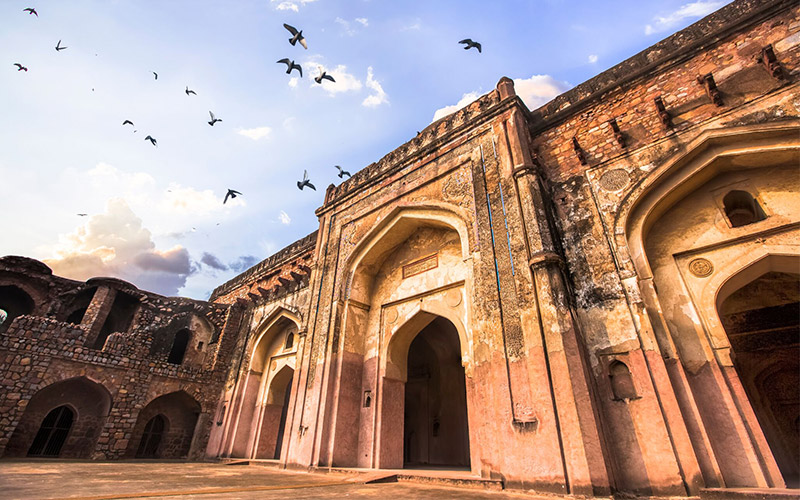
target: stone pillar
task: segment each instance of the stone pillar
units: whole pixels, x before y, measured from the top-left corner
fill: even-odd
[[[514,192],[507,195],[506,205],[517,203],[527,256],[527,270],[521,265],[518,273],[531,281],[533,289],[533,303],[531,309],[539,325],[552,398],[556,411],[556,419],[569,494],[587,495],[608,494],[611,488],[604,448],[599,429],[600,423],[594,404],[584,357],[584,349],[575,324],[567,287],[562,270],[564,263],[556,237],[553,233],[548,204],[532,157],[525,122],[519,109],[513,109],[503,127],[510,163],[503,171],[504,175],[513,177]],[[514,82],[503,80],[498,85],[498,91],[508,93]]]
[[[86,345],[91,346],[97,338],[113,305],[116,294],[116,290],[105,286],[98,287],[85,313],[81,325],[88,325]]]

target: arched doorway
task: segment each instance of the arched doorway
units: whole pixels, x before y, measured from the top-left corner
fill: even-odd
[[[177,391],[155,398],[140,411],[126,454],[127,457],[146,458],[185,458],[190,454],[192,442],[198,418],[201,412],[201,405],[185,391]]]
[[[404,467],[416,467],[437,466],[470,468],[465,372],[461,362],[461,352],[458,334],[454,325],[443,317],[437,317],[418,333],[408,349],[407,376],[405,387],[403,432],[404,458]]]
[[[269,386],[263,412],[262,422],[257,451],[256,458],[263,458],[280,459],[284,439],[287,434],[285,431],[294,372],[289,366],[284,366],[272,379]]]
[[[74,420],[74,413],[67,405],[62,405],[50,411],[43,421],[28,451],[28,456],[35,457],[58,457],[70,431]]]
[[[105,387],[84,377],[76,377],[51,384],[38,391],[30,400],[19,422],[10,438],[4,454],[5,457],[39,456],[57,456],[61,458],[90,458],[107,419],[112,403],[111,396]]]
[[[158,454],[164,432],[166,425],[166,420],[163,415],[159,414],[149,420],[145,426],[136,455],[137,458],[158,458]]]
[[[735,368],[785,481],[789,487],[800,487],[800,388],[800,304],[800,274],[770,270],[733,291],[722,289],[717,311],[732,348]]]

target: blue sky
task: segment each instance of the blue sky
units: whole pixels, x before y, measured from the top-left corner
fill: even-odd
[[[0,255],[17,254],[44,260],[59,274],[77,279],[110,274],[156,292],[205,299],[213,288],[238,272],[317,228],[314,210],[321,205],[327,184],[339,182],[333,164],[355,172],[408,140],[433,120],[491,90],[502,75],[512,77],[527,104],[534,108],[728,3],[716,0],[647,2],[622,0],[610,2],[553,0],[511,1],[267,0],[253,1],[1,1],[0,10],[0,94],[1,98],[0,209],[4,215]],[[289,45],[285,22],[304,30],[309,49]],[[275,61],[288,56],[303,65],[304,77],[289,76]],[[295,185],[306,168],[318,191],[298,191]],[[483,53],[463,50],[456,41],[469,37],[483,44]],[[319,65],[336,78],[337,83],[314,84]],[[238,189],[244,196],[222,205],[226,188]],[[209,127],[209,109],[224,121]],[[149,134],[158,140],[157,149],[143,139]],[[28,72],[15,71],[16,61],[28,67]],[[38,18],[21,10],[35,6]],[[59,38],[68,49],[55,52]],[[128,118],[136,127],[120,125]],[[185,95],[187,85],[197,96]]]

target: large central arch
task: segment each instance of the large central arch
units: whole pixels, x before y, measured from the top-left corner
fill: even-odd
[[[377,468],[403,468],[403,406],[409,348],[415,336],[437,319],[450,325],[458,368],[467,376],[471,375],[470,306],[472,293],[471,238],[465,216],[458,208],[428,205],[395,208],[364,235],[345,260],[340,291],[341,336],[334,336],[331,406],[327,412],[319,465]],[[469,466],[468,443],[463,449],[464,460],[451,461],[450,465]]]

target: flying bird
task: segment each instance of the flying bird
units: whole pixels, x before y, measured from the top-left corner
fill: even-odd
[[[79,216],[84,217],[88,215],[89,214],[83,213],[78,213],[77,216]]]
[[[243,194],[233,189],[228,189],[223,201],[223,204],[225,204],[229,198],[233,199],[237,197],[237,195],[240,196]]]
[[[154,79],[157,80],[158,78],[158,74],[156,72],[152,72],[154,76]]]
[[[304,170],[304,176],[302,181],[297,181],[297,187],[302,191],[306,186],[313,190],[317,191],[316,190],[315,186],[310,182],[308,178],[307,172],[308,171]]]
[[[195,91],[188,89],[188,86],[186,86],[186,88],[185,92],[187,95],[187,96],[191,94],[196,95],[197,95]]]
[[[147,141],[149,141],[153,144],[152,145],[157,147],[157,141],[149,135],[145,137],[146,142]]]
[[[320,69],[320,75],[314,78],[315,82],[319,84],[322,84],[322,80],[325,79],[331,81],[331,82],[335,82],[334,78],[326,73],[322,68],[321,66]]]
[[[125,120],[122,124],[123,126],[128,124],[132,126],[134,126],[134,124],[133,122],[129,120]]]
[[[215,117],[214,113],[210,111],[209,112],[211,119],[208,123],[211,127],[212,126],[217,122],[221,122],[222,120]]]
[[[276,62],[279,63],[283,63],[287,65],[287,69],[286,74],[290,74],[293,69],[297,69],[300,74],[301,78],[302,76],[302,67],[298,64],[296,64],[292,59],[291,62],[288,58],[284,58]]]
[[[38,15],[37,11],[33,8],[27,8],[23,9],[24,12],[28,12],[30,16],[31,15],[36,15],[37,18],[38,16]]]
[[[346,175],[351,178],[351,174],[347,171],[345,170],[341,167],[337,165],[335,165],[335,168],[337,168],[339,172],[338,175],[339,178],[343,178],[344,175]]]
[[[460,44],[465,44],[464,49],[467,50],[473,47],[477,49],[480,54],[482,52],[482,48],[480,43],[474,41],[468,38],[469,39],[465,39],[458,42]]]
[[[28,71],[28,68],[19,63],[12,64],[18,68],[17,71]]]
[[[60,46],[61,42],[61,40],[59,40],[56,47],[54,48],[58,51],[65,50],[63,49],[69,48],[65,46],[63,47]]]
[[[289,40],[290,44],[294,47],[298,41],[306,50],[308,47],[305,38],[302,33],[302,30],[299,31],[295,28],[289,25],[284,23],[283,25],[293,36]]]

